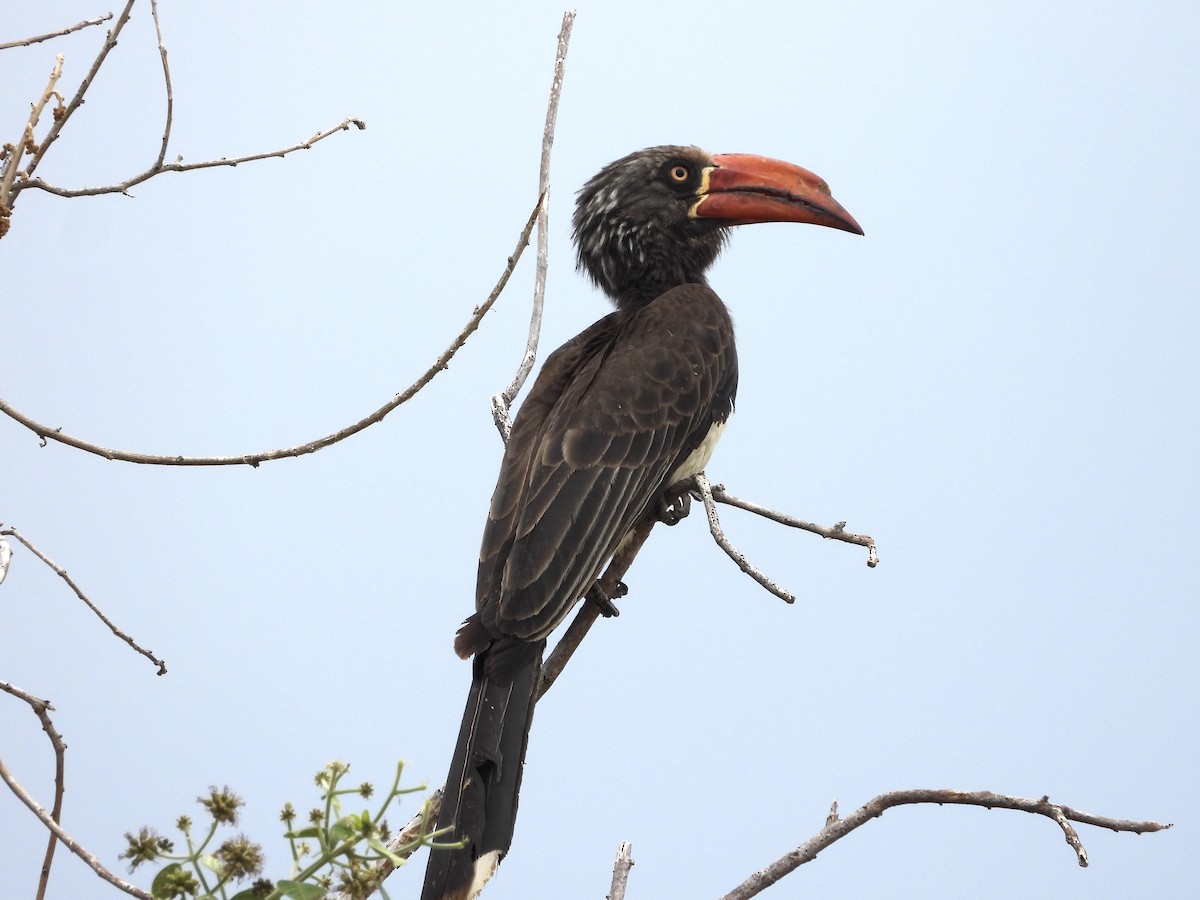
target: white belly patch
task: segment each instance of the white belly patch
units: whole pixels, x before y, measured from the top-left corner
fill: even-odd
[[[717,443],[725,428],[726,422],[719,422],[714,424],[696,449],[680,464],[667,481],[668,486],[690,477],[704,470],[711,457]]]

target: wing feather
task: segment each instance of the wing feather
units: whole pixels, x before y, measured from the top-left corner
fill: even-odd
[[[659,496],[672,472],[732,410],[738,374],[731,322],[723,304],[706,285],[686,285],[673,289],[635,313],[612,313],[550,356],[513,425],[483,538],[477,592],[477,612],[460,652],[477,652],[493,640],[539,640],[561,622],[590,586],[625,535]]]

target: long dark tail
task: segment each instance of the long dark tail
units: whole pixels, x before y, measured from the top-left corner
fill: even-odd
[[[464,848],[456,850],[431,850],[421,900],[469,900],[483,887],[511,845],[517,812],[518,796],[541,665],[540,647],[530,660],[516,671],[510,683],[502,683],[484,674],[486,660],[480,656],[475,659],[473,679],[447,782],[436,827],[453,829],[437,841],[442,842],[466,841]]]

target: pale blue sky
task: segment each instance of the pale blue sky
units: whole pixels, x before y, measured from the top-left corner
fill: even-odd
[[[1198,280],[1200,8],[1194,3],[663,4],[581,3],[557,128],[544,354],[609,309],[573,269],[568,226],[573,192],[605,162],[664,141],[786,158],[818,172],[867,231],[865,238],[798,225],[742,228],[711,276],[738,321],[742,374],[737,412],[708,472],[735,493],[803,517],[875,535],[882,561],[727,509],[723,522],[740,549],[800,597],[791,608],[761,591],[712,545],[700,516],[658,533],[630,573],[621,618],[600,623],[536,715],[514,848],[486,898],[603,897],[619,841],[634,843],[630,898],[717,897],[819,829],[835,796],[845,811],[892,788],[945,787],[1051,798],[1096,813],[1179,822],[1172,833],[1141,837],[1080,829],[1093,865],[1081,871],[1053,822],[1012,812],[925,808],[890,811],[763,896],[1142,898],[1196,896],[1197,742]],[[285,160],[155,179],[124,196],[67,201],[26,191],[1,248],[0,396],[39,419],[105,445],[157,453],[228,454],[296,445],[354,421],[412,382],[488,293],[535,199],[542,124],[561,4],[162,3],[176,98],[172,152],[190,161],[277,149],[357,114],[369,125]],[[477,543],[500,452],[487,399],[509,381],[523,347],[532,277],[532,254],[478,335],[422,396],[367,432],[313,456],[246,469],[154,469],[115,463],[51,445],[0,419],[0,512],[65,567],[120,625],[168,661],[165,678],[125,648],[22,550],[0,592],[0,677],[53,701],[69,748],[65,827],[116,869],[124,830],[171,824],[209,784],[231,784],[248,802],[243,829],[264,842],[278,878],[288,857],[275,820],[284,800],[308,808],[312,774],[331,758],[351,761],[355,778],[384,782],[400,757],[414,780],[442,781],[470,675],[450,649],[455,627],[471,609]],[[113,182],[147,167],[162,135],[162,87],[147,3],[38,174],[65,186]],[[73,89],[103,36],[96,30],[0,55],[0,124],[14,140],[59,51]],[[5,793],[0,796],[0,899],[31,897],[44,842],[39,826]],[[28,788],[49,803],[52,756],[30,711],[0,697],[0,754]],[[1,40],[54,29],[106,10],[67,0],[6,10]],[[79,861],[59,852],[51,898],[113,897]],[[393,898],[415,897],[424,859],[388,882]]]

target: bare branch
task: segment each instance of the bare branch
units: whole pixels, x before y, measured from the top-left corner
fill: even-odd
[[[38,153],[34,131],[39,122],[42,111],[51,98],[58,98],[61,109],[62,95],[55,89],[62,72],[64,58],[62,54],[58,54],[47,86],[38,102],[32,105],[31,113],[15,146],[5,163],[0,179],[0,238],[7,234],[12,204],[17,192],[14,188],[14,182],[22,160],[26,152]]]
[[[833,526],[822,526],[793,517],[736,497],[728,493],[722,485],[716,485],[711,487],[714,500],[751,512],[785,525],[807,531],[832,540],[836,540],[865,547],[869,550],[867,565],[873,568],[878,564],[878,556],[874,539],[867,535],[855,534],[845,531],[846,522],[840,522]]]
[[[173,121],[173,91],[167,54],[156,0],[151,0],[151,10],[163,72],[167,106],[163,137],[156,160],[147,170],[120,183],[104,186],[77,189],[58,187],[32,175],[51,144],[56,140],[69,118],[82,103],[84,96],[110,51],[116,46],[118,35],[128,20],[135,0],[129,0],[73,98],[55,117],[55,121],[40,145],[33,142],[31,129],[26,129],[29,139],[26,145],[34,148],[31,159],[21,178],[14,181],[13,176],[19,168],[21,152],[15,153],[6,168],[0,196],[0,207],[7,217],[20,192],[30,187],[66,198],[117,193],[127,194],[130,188],[165,172],[183,172],[219,166],[236,166],[242,163],[275,157],[281,158],[300,150],[305,150],[336,133],[349,130],[352,125],[361,131],[367,127],[358,117],[348,117],[339,124],[306,140],[280,150],[196,163],[183,163],[181,157],[174,163],[165,163]]]
[[[351,126],[363,131],[368,126],[358,117],[348,117],[338,124],[307,139],[282,149],[231,158],[224,158],[195,163],[157,163],[145,171],[120,183],[104,186],[73,189],[64,188],[49,184],[38,178],[26,180],[14,186],[14,194],[23,188],[35,188],[62,197],[70,198],[118,193],[127,193],[128,189],[165,172],[185,172],[222,166],[235,167],[240,164],[270,158],[282,158],[297,151],[310,149],[319,142],[339,132],[349,130]],[[168,136],[164,132],[164,148]]]
[[[0,51],[20,46],[27,46],[67,35],[85,28],[98,25],[113,18],[113,13],[110,12],[103,16],[81,22],[59,31],[15,41],[0,43]]]
[[[25,171],[25,179],[14,185],[12,195],[8,207],[12,206],[12,201],[23,188],[29,184],[28,177],[32,175],[48,149],[58,137],[62,129],[82,103],[86,93],[108,54],[117,44],[118,36],[129,19],[135,0],[127,0],[126,4],[113,27],[108,33],[105,41],[75,94],[60,115],[56,116],[55,121],[33,155]]]
[[[62,804],[65,787],[65,755],[66,745],[50,718],[49,713],[53,708],[49,702],[33,696],[18,688],[5,682],[0,682],[0,689],[24,701],[33,709],[50,741],[55,752],[55,791],[53,808],[50,815],[55,823],[61,823]],[[44,900],[57,842],[56,836],[52,833],[49,838],[46,852],[44,857],[35,900]]]
[[[173,91],[169,66],[159,16],[157,0],[151,0],[151,12],[156,34],[164,78],[166,97],[166,114],[164,130],[160,150],[154,166],[161,168],[164,162],[167,151],[173,120]]]
[[[35,814],[52,833],[51,843],[44,861],[37,898],[43,898],[53,852],[54,840],[60,841],[92,868],[99,876],[121,890],[141,900],[153,900],[151,895],[124,881],[105,868],[96,857],[81,846],[62,829],[57,821],[61,813],[61,803],[63,787],[63,756],[65,745],[50,719],[47,712],[53,708],[49,702],[35,697],[5,682],[0,682],[0,689],[28,703],[38,717],[55,748],[56,758],[56,785],[54,811],[49,813],[29,795],[15,779],[5,764],[0,759],[0,777],[21,802]]]
[[[63,579],[80,600],[119,638],[140,654],[147,658],[158,667],[158,675],[164,675],[167,671],[165,662],[157,657],[150,651],[141,647],[136,641],[117,627],[82,591],[70,577],[67,572],[49,558],[29,540],[12,527],[0,528],[0,535],[11,535]]]
[[[1169,829],[1172,825],[1154,822],[1122,820],[1080,812],[1068,807],[1051,803],[1047,795],[1037,800],[996,794],[989,791],[969,792],[946,790],[918,789],[881,794],[843,819],[837,818],[835,806],[823,830],[764,869],[756,872],[721,900],[746,900],[757,895],[800,866],[815,859],[818,853],[867,822],[882,815],[885,810],[897,806],[915,804],[955,804],[1016,810],[1044,816],[1053,820],[1062,828],[1080,866],[1087,866],[1087,854],[1068,820],[1124,832],[1145,833]]]
[[[554,73],[543,133],[539,180],[539,190],[544,199],[537,224],[538,244],[533,304],[527,345],[520,365],[511,385],[491,399],[494,422],[506,444],[512,427],[509,412],[512,403],[528,376],[536,360],[541,327],[548,265],[548,218],[551,150],[553,145],[559,99],[561,94],[568,48],[575,12],[569,9],[564,14],[561,29],[558,37]]]
[[[630,842],[624,841],[619,845],[618,853],[614,865],[613,876],[610,890],[606,900],[624,900],[629,878],[630,870],[634,864],[631,853],[633,848]]]
[[[13,777],[4,762],[0,759],[0,777],[20,800],[39,818],[52,834],[85,862],[103,879],[126,893],[143,900],[155,900],[151,895],[124,881],[105,868],[98,859],[79,844],[55,822],[51,816],[29,795]]]
[[[111,460],[150,465],[203,466],[248,465],[255,467],[264,462],[314,453],[353,435],[378,422],[421,390],[441,371],[447,368],[449,362],[479,325],[505,288],[528,242],[543,202],[540,198],[520,235],[515,251],[508,259],[504,271],[486,301],[475,309],[468,322],[447,348],[413,384],[368,416],[338,431],[296,447],[232,456],[188,457],[137,453],[107,448],[69,435],[34,420],[0,398],[0,410],[39,436],[43,443],[52,440]]]
[[[710,531],[715,541],[738,566],[741,570],[751,577],[769,592],[791,604],[797,599],[792,593],[782,588],[760,570],[748,561],[744,554],[733,546],[724,535],[717,513],[712,489],[705,474],[701,472],[695,475],[692,480],[700,494],[706,511]]]

